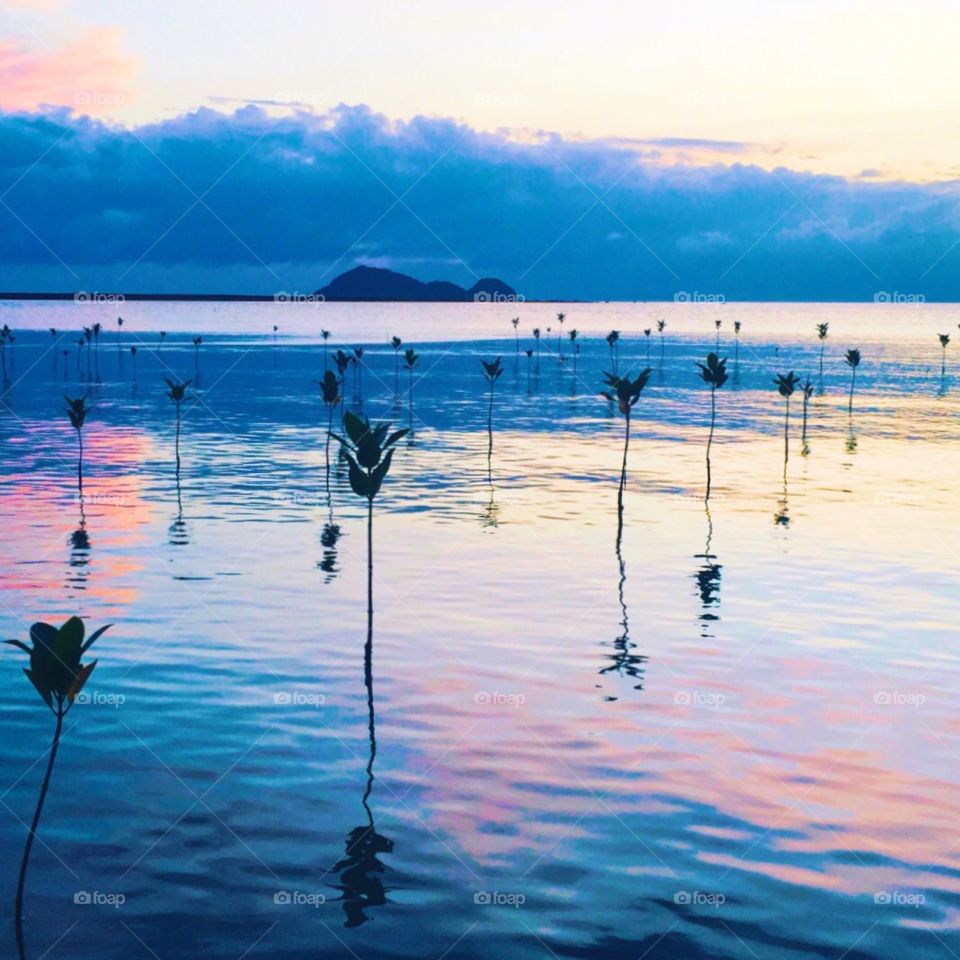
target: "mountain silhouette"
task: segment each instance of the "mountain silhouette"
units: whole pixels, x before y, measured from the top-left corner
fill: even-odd
[[[340,275],[316,292],[328,301],[364,301],[457,302],[507,302],[521,300],[511,286],[496,278],[483,278],[468,289],[447,281],[433,281],[425,283],[414,278],[391,270],[366,266],[359,266]]]

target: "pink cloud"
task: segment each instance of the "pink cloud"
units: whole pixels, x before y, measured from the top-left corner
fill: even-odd
[[[135,78],[140,68],[140,61],[123,49],[123,32],[120,28],[106,27],[87,31],[73,41],[56,50],[40,52],[28,49],[15,41],[0,41],[0,108],[8,111],[34,110],[43,105],[65,106],[80,114],[112,114],[132,100]]]

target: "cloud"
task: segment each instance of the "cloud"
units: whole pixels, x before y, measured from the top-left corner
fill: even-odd
[[[50,51],[34,51],[15,41],[0,41],[0,109],[9,111],[34,110],[50,105],[67,107],[81,114],[99,115],[113,112],[132,98],[134,81],[139,70],[139,61],[123,49],[124,32],[117,28],[105,27],[87,31],[59,49]]]
[[[871,299],[877,290],[905,290],[934,299],[960,299],[958,185],[874,182],[731,164],[695,166],[657,162],[643,146],[567,140],[548,132],[524,143],[437,117],[394,121],[363,106],[340,106],[325,114],[297,112],[277,116],[254,104],[229,113],[209,108],[135,128],[116,127],[68,112],[0,114],[0,209],[0,288],[223,290],[254,292],[316,288],[359,262],[404,267],[422,279],[449,279],[469,286],[479,276],[500,276],[529,298],[671,299],[678,290],[720,293],[728,299]]]

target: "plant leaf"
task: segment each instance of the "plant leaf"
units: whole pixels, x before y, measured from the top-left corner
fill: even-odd
[[[67,694],[70,704],[74,703],[76,697],[82,690],[89,677],[97,664],[96,659],[80,668],[73,683],[69,689]]]
[[[111,628],[113,624],[107,624],[94,632],[81,647],[81,654],[86,652],[101,635]]]

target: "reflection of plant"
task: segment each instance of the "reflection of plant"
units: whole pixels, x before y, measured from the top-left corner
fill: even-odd
[[[611,363],[615,373],[617,369],[619,350],[619,339],[620,335],[617,330],[611,330],[605,338],[610,351]]]
[[[792,371],[787,374],[776,374],[773,382],[777,387],[779,393],[785,400],[785,425],[784,429],[785,451],[785,461],[789,451],[789,427],[790,399],[795,391],[800,382],[800,378]]]
[[[97,661],[81,664],[82,657],[110,625],[100,628],[84,640],[85,629],[82,620],[73,616],[58,629],[44,622],[34,623],[30,629],[31,646],[19,640],[8,640],[4,642],[24,651],[30,657],[30,665],[24,672],[43,701],[56,719],[56,723],[46,771],[29,831],[20,867],[16,898],[16,916],[17,934],[22,954],[22,914],[25,885],[30,856],[49,786],[62,732],[64,716],[69,712],[93,671]]]
[[[845,356],[845,363],[851,368],[852,376],[849,397],[849,402],[848,409],[851,414],[855,387],[857,369],[861,362],[861,354],[860,349],[848,349]]]
[[[652,372],[650,368],[645,368],[634,380],[628,376],[622,378],[612,373],[605,373],[606,385],[611,389],[604,394],[611,400],[617,399],[620,411],[625,417],[625,439],[618,497],[618,541],[622,533],[623,511],[623,496],[626,480],[627,462],[630,434],[631,413]]]
[[[823,369],[825,342],[829,333],[829,323],[817,323],[817,335],[820,342],[819,373],[819,377],[822,382],[823,376]]]
[[[85,406],[86,396],[74,399],[64,396],[68,406],[66,411],[70,421],[77,434],[79,447],[78,466],[78,485],[81,496],[83,485],[83,444],[82,431],[86,416],[91,410]]]
[[[179,383],[175,383],[166,377],[164,379],[170,389],[166,395],[175,403],[176,411],[176,438],[175,442],[176,460],[176,471],[177,477],[179,477],[181,464],[179,447],[181,427],[181,404],[184,398],[186,389],[190,384],[190,380]]]
[[[710,456],[715,427],[716,409],[716,390],[722,388],[727,381],[728,377],[726,370],[727,359],[718,357],[716,353],[711,352],[707,355],[705,364],[698,363],[701,380],[711,388],[711,417],[706,454],[707,476],[706,499],[710,498],[711,482],[711,461]]]

